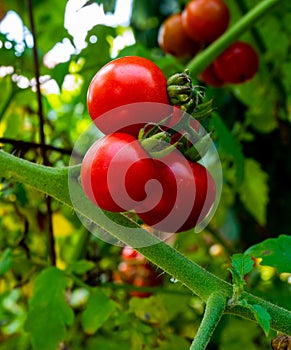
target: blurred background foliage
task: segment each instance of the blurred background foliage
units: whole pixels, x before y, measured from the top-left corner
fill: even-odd
[[[51,202],[51,216],[48,211],[44,196],[20,183],[14,184],[2,179],[0,188],[0,349],[48,349],[134,349],[188,349],[197,329],[205,306],[172,276],[165,276],[163,286],[157,287],[151,297],[142,299],[129,296],[129,286],[113,284],[112,277],[120,261],[120,247],[112,246],[98,239],[86,231],[75,214],[55,201]],[[207,87],[207,95],[214,98],[216,110],[213,122],[215,129],[214,138],[222,163],[224,184],[220,203],[214,218],[203,232],[196,234],[190,231],[177,236],[172,244],[190,258],[225,280],[230,278],[227,271],[232,253],[245,251],[251,245],[281,234],[290,235],[291,173],[290,111],[291,101],[291,3],[284,1],[241,37],[255,46],[260,56],[259,73],[249,83],[221,88]],[[32,6],[37,38],[37,50],[40,62],[41,87],[45,120],[44,131],[47,148],[48,164],[55,167],[69,165],[71,152],[77,139],[91,123],[86,107],[86,93],[90,81],[99,68],[115,57],[127,55],[137,55],[149,58],[161,68],[167,77],[184,69],[187,62],[166,54],[158,47],[157,36],[160,25],[170,14],[181,11],[187,0],[132,0],[131,6],[125,7],[125,1],[96,1],[34,0]],[[34,162],[41,163],[39,121],[33,55],[33,41],[26,2],[18,0],[0,0],[0,145],[4,150]],[[235,317],[224,316],[207,349],[268,349],[273,333],[267,339],[260,328],[252,323]],[[248,277],[248,288],[254,293],[290,309],[291,275],[259,264]],[[231,10],[231,25],[260,0],[225,0]],[[51,220],[52,225],[57,268],[49,266],[52,246],[48,233]],[[128,17],[120,19],[120,14],[128,12]]]

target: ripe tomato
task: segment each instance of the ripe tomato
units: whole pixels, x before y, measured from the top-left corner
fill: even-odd
[[[113,281],[120,284],[125,283],[138,287],[153,287],[157,286],[161,284],[163,280],[163,276],[161,271],[148,262],[144,256],[129,246],[125,246],[122,250],[121,255],[121,261],[118,266],[118,270],[113,273]],[[130,296],[141,297],[141,298],[150,296],[153,293],[139,290],[134,290],[130,292]]]
[[[259,64],[259,60],[258,55],[254,49],[250,44],[241,41],[237,41],[231,45],[220,55],[216,59],[213,64],[216,75],[223,81],[227,83],[231,83],[236,84],[242,83],[252,78],[256,73],[258,69]]]
[[[205,83],[210,86],[217,87],[221,87],[225,84],[224,83],[217,75],[214,69],[214,66],[212,62],[199,76],[199,79]]]
[[[186,32],[193,40],[202,44],[208,44],[212,42],[218,38],[227,28],[229,23],[230,15],[229,10],[226,4],[221,0],[191,0],[186,6],[182,13],[182,23]]]
[[[205,167],[196,162],[190,162],[179,152],[175,150],[164,157],[154,160],[157,171],[157,178],[162,188],[162,192],[157,190],[150,193],[146,200],[138,207],[135,210],[140,218],[148,225],[165,232],[178,232],[185,231],[194,227],[204,219],[212,207],[216,196],[216,190],[214,180]]]
[[[91,201],[102,209],[113,212],[127,211],[132,209],[136,205],[136,201],[141,201],[146,197],[145,186],[147,182],[156,176],[156,172],[153,161],[139,143],[133,136],[122,133],[115,133],[103,137],[95,142],[88,150],[83,160],[81,168],[81,182],[85,193]]]
[[[167,116],[160,111],[151,109],[151,104],[148,105],[149,110],[144,106],[133,110],[126,106],[139,102],[154,102],[168,105],[169,101],[167,91],[167,83],[166,78],[160,68],[153,62],[145,58],[134,56],[125,56],[127,57],[118,58],[110,62],[101,68],[93,78],[88,88],[87,101],[88,111],[92,119],[96,125],[104,134],[108,134],[119,131],[131,134],[137,137],[140,128],[148,122],[152,122],[157,123]],[[123,106],[123,108],[114,109]]]
[[[182,17],[180,13],[176,13],[168,17],[162,24],[159,30],[158,37],[158,41],[159,45],[164,52],[171,54],[176,57],[189,57],[193,56],[199,52],[201,45],[190,38],[182,25]]]
[[[130,246],[126,246],[122,249],[121,256],[123,260],[133,261],[144,262],[146,260],[144,256],[131,247]]]

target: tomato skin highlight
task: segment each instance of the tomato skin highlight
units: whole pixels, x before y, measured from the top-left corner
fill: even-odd
[[[243,83],[253,78],[257,71],[258,71],[259,61],[258,55],[254,49],[251,45],[245,42],[241,41],[237,41],[231,45],[220,55],[216,59],[213,64],[216,75],[223,81],[226,83],[238,84]]]
[[[88,150],[83,160],[81,168],[81,181],[83,189],[88,198],[96,205],[102,209],[113,212],[119,212],[131,210],[136,204],[136,202],[144,200],[146,197],[145,185],[156,176],[156,170],[153,161],[137,140],[133,136],[122,133],[115,133],[103,137],[95,142]]]
[[[202,44],[209,44],[215,40],[224,33],[228,26],[230,18],[230,13],[227,5],[221,0],[191,0],[186,6],[182,13],[182,23],[186,32],[193,40]]]
[[[201,50],[201,45],[190,38],[186,32],[182,24],[182,17],[181,13],[175,13],[167,18],[162,24],[159,30],[158,37],[158,41],[159,45],[163,51],[172,55],[176,57],[190,57],[195,55]]]
[[[105,134],[121,131],[137,137],[140,128],[144,125],[143,118],[147,115],[145,110],[143,116],[138,113],[135,115],[127,110],[121,109],[114,113],[110,113],[106,118],[99,118],[105,113],[119,107],[139,102],[152,102],[164,104],[169,104],[166,84],[167,84],[166,78],[161,69],[154,63],[146,58],[135,56],[125,56],[111,61],[101,68],[93,78],[89,86],[87,96],[87,105],[90,116],[98,128]],[[157,123],[165,117],[165,115],[160,115],[158,112],[153,114],[148,121]],[[119,121],[125,118],[126,122],[124,128],[120,129],[120,125]]]
[[[216,192],[215,182],[210,174],[205,167],[198,163],[187,161],[180,152],[175,150],[165,157],[154,160],[157,171],[157,179],[160,183],[163,191],[161,196],[158,198],[159,194],[152,192],[142,204],[142,205],[135,209],[139,217],[143,220],[145,224],[165,232],[180,232],[188,230],[194,227],[204,219],[212,207],[215,200]],[[153,207],[153,203],[158,203],[154,206]]]

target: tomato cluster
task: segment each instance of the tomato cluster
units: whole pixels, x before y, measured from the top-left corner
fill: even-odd
[[[167,53],[179,58],[190,58],[194,56],[222,35],[228,27],[230,20],[230,12],[228,6],[221,0],[190,0],[181,13],[176,13],[169,16],[162,24],[159,31],[158,42],[162,50]],[[240,84],[252,79],[258,70],[259,61],[257,52],[249,43],[238,41],[231,45],[212,62],[199,76],[200,80],[209,85],[217,87],[221,87],[227,84]]]
[[[155,287],[161,285],[163,281],[163,276],[160,270],[159,270],[147,261],[145,257],[129,246],[125,246],[122,250],[121,255],[121,261],[118,266],[118,270],[114,272],[113,277],[113,282],[123,284],[125,283],[139,288],[144,287]],[[148,291],[142,291],[137,289],[130,292],[131,296],[139,297],[141,298],[148,297],[153,294]]]
[[[258,70],[259,63],[258,54],[250,44],[242,41],[237,41],[232,44],[221,54],[215,59],[213,63],[204,70],[200,75],[200,79],[211,86],[220,87],[226,84],[241,84],[253,78]]]
[[[151,227],[167,232],[179,232],[189,230],[204,220],[214,204],[216,193],[214,180],[206,168],[193,159],[198,151],[192,145],[191,137],[186,139],[184,135],[188,128],[197,140],[199,133],[200,123],[193,118],[187,123],[182,124],[184,111],[170,104],[167,87],[167,81],[163,73],[153,62],[141,57],[130,56],[113,60],[98,71],[89,86],[87,100],[89,113],[93,121],[105,135],[96,141],[88,150],[83,160],[81,170],[81,181],[85,194],[97,206],[103,210],[113,212],[121,212],[134,211],[138,218]],[[180,143],[186,149],[184,153],[176,146]],[[175,131],[172,127],[176,125],[181,125]]]

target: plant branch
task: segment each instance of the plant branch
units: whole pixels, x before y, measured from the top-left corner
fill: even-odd
[[[38,143],[25,141],[12,139],[11,138],[1,137],[0,138],[0,144],[2,143],[7,144],[5,143],[10,144],[19,149],[23,150],[23,149],[27,150],[36,148],[40,148],[43,146],[42,145]],[[72,150],[68,149],[65,149],[57,147],[50,145],[45,145],[45,147],[46,151],[50,150],[51,151],[55,151],[65,155],[70,155],[72,154]]]
[[[196,76],[215,60],[216,57],[220,54],[232,43],[240,37],[243,33],[251,28],[262,17],[267,13],[272,10],[273,6],[280,4],[283,0],[265,0],[260,2],[252,9],[242,17],[231,27],[215,41],[199,54],[195,58],[189,62],[187,67],[189,70],[191,75]]]
[[[34,67],[36,83],[36,88],[38,107],[39,127],[39,131],[41,148],[41,152],[44,165],[49,165],[48,160],[46,154],[45,135],[44,130],[45,120],[43,110],[42,98],[40,82],[40,72],[38,52],[37,38],[36,33],[34,19],[32,0],[27,0],[27,6],[29,18],[31,32],[33,39],[33,53]],[[52,217],[52,211],[51,198],[46,196],[47,217],[48,231],[48,237],[49,255],[51,263],[54,267],[56,264],[55,239],[54,240]]]
[[[176,278],[204,301],[207,302],[213,292],[219,291],[227,299],[231,299],[233,292],[233,286],[225,281],[212,274],[194,262],[190,260],[170,246],[162,242],[155,236],[140,227],[124,215],[117,213],[107,213],[106,218],[110,220],[104,220],[104,213],[87,199],[78,181],[81,166],[54,168],[36,164],[16,157],[0,150],[0,174],[4,177],[13,181],[24,183],[54,198],[73,209],[92,223],[96,223],[97,227],[113,236],[120,241],[132,246],[150,261],[170,275]],[[271,328],[286,334],[291,334],[291,311],[287,310],[255,296],[249,293],[243,292],[242,297],[250,304],[256,304],[265,308],[271,316]],[[255,320],[252,312],[246,307],[239,305],[233,306],[229,304],[224,312],[241,316],[250,320]],[[78,198],[78,206],[73,205],[71,200],[72,190],[74,193],[74,197]]]
[[[224,295],[219,292],[214,292],[209,298],[207,302],[203,318],[201,323],[189,350],[204,350],[208,344],[212,336],[214,331],[218,324],[224,312],[226,305],[226,299]]]

